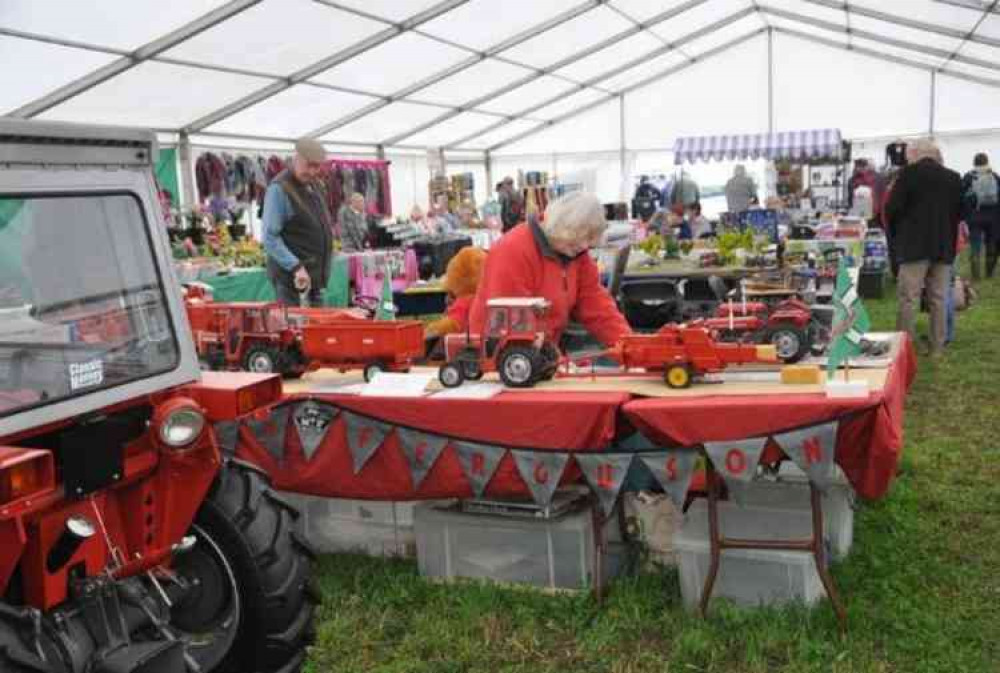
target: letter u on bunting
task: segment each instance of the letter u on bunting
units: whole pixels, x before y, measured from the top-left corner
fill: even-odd
[[[332,405],[319,403],[313,400],[307,400],[297,405],[293,413],[293,421],[298,434],[304,455],[307,461],[311,459],[324,439],[333,420],[339,412],[338,408]]]
[[[650,453],[639,454],[638,456],[646,467],[653,475],[679,511],[683,507],[693,474],[697,458],[696,451],[689,449],[676,449]]]
[[[268,417],[262,421],[251,416],[247,419],[247,423],[255,437],[264,445],[268,452],[276,461],[281,462],[284,456],[284,446],[287,423],[289,416],[290,408],[287,404],[270,408]]]
[[[397,427],[396,432],[401,447],[410,469],[414,490],[418,489],[423,481],[434,465],[449,440],[443,437],[428,434],[415,430]]]
[[[511,450],[517,467],[522,479],[527,485],[536,503],[545,508],[551,503],[552,497],[560,481],[569,457],[567,453],[519,450]]]
[[[767,441],[767,437],[722,442],[709,442],[704,445],[709,458],[713,463],[716,469],[721,475],[734,498],[742,504],[742,491],[754,478],[759,460]]]
[[[385,423],[357,415],[345,410],[342,414],[345,424],[347,439],[352,456],[354,475],[358,474],[380,446],[391,429],[391,426]]]
[[[838,422],[834,421],[826,424],[776,435],[773,438],[780,447],[821,491],[826,491],[835,478],[835,453]]]
[[[613,510],[620,490],[624,482],[633,458],[633,454],[592,454],[574,454],[574,458],[580,466],[584,475],[591,487],[597,494],[605,515],[609,515]]]
[[[507,450],[502,447],[471,442],[455,441],[454,444],[460,463],[476,497],[481,497]]]

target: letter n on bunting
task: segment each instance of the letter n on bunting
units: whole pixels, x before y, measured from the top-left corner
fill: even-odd
[[[553,494],[557,488],[569,458],[568,453],[522,450],[511,450],[512,454],[521,477],[528,487],[536,503],[543,507],[547,507],[551,502]]]
[[[605,516],[609,515],[614,509],[617,498],[628,472],[633,458],[633,454],[604,454],[592,453],[588,454],[576,453],[574,457],[591,487],[597,494]]]
[[[834,460],[835,456],[838,422],[834,422],[776,435],[772,438],[779,446],[821,491],[825,492],[834,480],[836,471]]]
[[[488,484],[507,450],[502,447],[472,442],[454,441],[454,445],[464,472],[472,488],[474,495],[478,498],[482,497]]]

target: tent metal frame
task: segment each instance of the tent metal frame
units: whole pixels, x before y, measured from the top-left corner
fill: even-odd
[[[802,0],[803,4],[845,12],[844,25],[769,5],[767,0],[747,0],[747,7],[671,42],[649,29],[710,1],[689,0],[640,22],[606,0],[586,0],[481,52],[420,29],[425,24],[465,4],[470,0],[443,0],[402,21],[395,21],[331,0],[312,0],[316,3],[382,24],[385,29],[287,76],[165,57],[168,50],[259,4],[263,0],[231,0],[221,6],[132,51],[0,27],[0,36],[37,41],[116,56],[115,60],[9,112],[6,117],[33,118],[145,62],[158,62],[269,80],[262,88],[169,132],[210,137],[289,142],[293,139],[209,131],[211,126],[298,84],[369,97],[373,102],[307,133],[317,139],[396,102],[440,108],[443,114],[392,136],[373,142],[329,140],[333,144],[385,151],[385,147],[424,150],[424,146],[404,144],[406,139],[470,111],[499,118],[497,122],[446,145],[445,149],[481,152],[489,165],[489,154],[619,98],[621,117],[626,94],[665,78],[761,34],[767,33],[768,83],[768,129],[774,131],[774,76],[773,39],[775,33],[929,72],[930,85],[929,131],[934,133],[934,98],[939,74],[994,88],[1000,87],[1000,80],[956,70],[951,64],[971,66],[1000,73],[1000,63],[960,53],[966,42],[1000,49],[1000,40],[977,32],[987,17],[1000,14],[999,1],[984,4],[974,0],[933,0],[939,4],[980,13],[980,18],[969,31],[931,23],[840,0]],[[468,52],[469,57],[389,95],[314,81],[309,79],[407,32]],[[506,56],[501,53],[604,5],[634,24],[629,28],[545,67],[535,67]],[[444,105],[408,98],[413,94],[488,59],[493,59],[530,70],[524,77],[459,105]],[[580,81],[560,74],[559,69],[610,47],[645,30],[663,45],[607,72]],[[508,115],[479,109],[481,104],[526,85],[542,76],[560,77],[574,86],[563,93]],[[864,17],[897,26],[958,39],[955,50],[942,49],[851,26],[851,16]],[[764,26],[694,57],[684,52],[683,46],[749,16],[757,16]],[[680,53],[686,61],[614,92],[601,83],[670,51]],[[540,120],[532,112],[585,89],[600,93],[598,99],[552,119]],[[463,145],[518,120],[539,123],[535,127],[486,148],[468,148]],[[942,60],[936,65],[900,57],[852,43],[853,37]],[[847,35],[846,44],[819,34],[772,25],[769,18],[778,18],[830,33]],[[621,151],[625,153],[623,119]]]

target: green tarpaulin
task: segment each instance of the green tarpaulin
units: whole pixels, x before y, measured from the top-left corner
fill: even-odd
[[[173,206],[179,206],[180,202],[179,196],[177,162],[177,152],[176,148],[164,149],[160,148],[159,157],[155,169],[155,177],[160,188],[168,191],[172,195]]]
[[[200,279],[200,281],[212,287],[214,300],[218,302],[261,301],[275,301],[275,293],[264,269],[254,269],[225,275],[221,275]],[[324,296],[324,305],[335,307],[347,307],[349,298],[348,275],[348,262],[346,257],[339,257],[334,259],[330,278]]]

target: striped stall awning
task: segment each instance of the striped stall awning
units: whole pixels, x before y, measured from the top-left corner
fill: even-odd
[[[808,159],[837,158],[841,156],[841,135],[838,129],[816,129],[773,133],[754,134],[720,135],[679,138],[674,145],[675,163],[717,160],[758,159]]]

